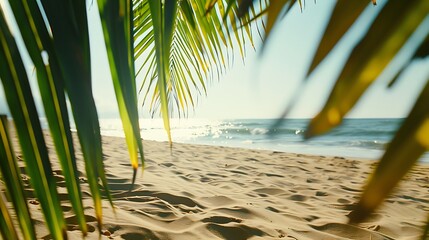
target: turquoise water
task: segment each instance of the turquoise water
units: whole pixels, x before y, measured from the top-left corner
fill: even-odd
[[[215,145],[256,149],[261,149],[299,153],[306,153],[310,154],[352,157],[375,159],[381,156],[387,144],[393,136],[403,119],[346,119],[341,126],[336,128],[331,132],[320,137],[304,141],[303,138],[309,119],[284,119],[279,127],[273,128],[275,120],[269,119],[246,119],[224,120],[190,119],[172,119],[172,133],[173,141],[186,143]],[[142,139],[162,141],[166,141],[167,137],[161,119],[147,120],[140,120]],[[101,134],[113,136],[123,136],[120,120],[116,119],[101,119]],[[422,159],[426,162],[429,162],[427,153]]]

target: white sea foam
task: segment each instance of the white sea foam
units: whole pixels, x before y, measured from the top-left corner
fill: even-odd
[[[253,135],[263,135],[269,132],[269,130],[264,128],[257,128],[253,129],[249,132]]]
[[[253,120],[218,120],[196,119],[171,119],[171,132],[173,141],[196,144],[223,145],[225,146],[275,150],[302,153],[330,155],[341,155],[350,157],[375,158],[380,157],[384,150],[385,144],[389,142],[401,120],[395,119],[361,119],[345,120],[344,124],[330,133],[308,141],[303,141],[303,135],[309,121],[305,119],[287,120],[282,126],[271,129],[274,120],[263,119]],[[162,119],[141,119],[140,124],[142,138],[148,140],[167,141],[167,136]],[[100,119],[101,131],[103,135],[123,137],[122,125],[120,119]],[[429,162],[429,155],[424,155],[423,160]]]

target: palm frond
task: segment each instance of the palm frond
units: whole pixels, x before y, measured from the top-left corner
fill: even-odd
[[[385,197],[389,195],[392,190],[418,160],[423,153],[429,149],[429,112],[427,109],[427,104],[429,100],[429,76],[427,76],[428,81],[407,118],[403,123],[386,150],[378,165],[365,188],[360,200],[357,205],[355,210],[350,215],[350,220],[354,222],[361,221],[367,217],[381,204]]]
[[[312,119],[305,134],[307,138],[322,134],[339,125],[344,117],[354,106],[371,84],[375,82],[388,65],[398,54],[402,48],[419,28],[425,28],[420,42],[417,41],[407,61],[397,72],[396,76],[392,78],[390,86],[397,80],[400,73],[415,59],[428,57],[429,41],[428,43],[429,33],[426,27],[422,26],[429,15],[429,5],[424,0],[415,0],[406,2],[393,1],[386,2],[362,38],[356,45],[347,60],[326,103],[318,115]],[[352,221],[361,221],[379,206],[401,179],[428,148],[426,135],[429,130],[427,126],[427,108],[423,107],[428,98],[427,85],[423,90],[413,109],[408,116],[387,149],[364,191],[360,201],[350,216]],[[328,55],[370,3],[350,1],[338,1],[331,16],[329,23],[320,42],[307,74],[307,78],[314,70]]]
[[[65,220],[60,205],[56,189],[56,183],[53,175],[43,134],[39,120],[38,115],[24,66],[17,46],[12,36],[4,18],[3,12],[0,13],[0,61],[4,63],[0,69],[0,77],[5,91],[5,95],[10,108],[11,114],[16,124],[20,126],[17,130],[18,137],[23,153],[27,171],[30,176],[30,180],[35,190],[36,195],[44,212],[46,222],[53,236],[57,239],[63,239],[66,234]]]
[[[312,120],[306,133],[307,137],[309,137],[323,133],[340,124],[342,119],[356,103],[365,91],[377,78],[389,63],[396,55],[412,34],[420,25],[429,13],[429,7],[427,2],[423,1],[403,2],[388,2],[380,12],[364,37],[356,46],[347,61],[322,111]],[[421,9],[416,12],[415,9]]]
[[[206,82],[221,75],[229,65],[233,54],[232,47],[236,47],[244,59],[246,51],[246,43],[249,42],[254,47],[252,31],[249,25],[244,24],[246,20],[250,22],[249,14],[245,14],[239,19],[239,4],[235,1],[214,1],[211,9],[207,9],[206,1],[198,0],[183,0],[181,1],[154,1],[139,1],[135,3],[135,15],[140,17],[135,22],[135,55],[137,63],[141,57],[145,59],[139,67],[137,78],[144,74],[141,90],[144,89],[143,105],[150,101],[150,109],[153,115],[159,105],[167,131],[170,137],[168,119],[174,110],[171,104],[175,104],[179,114],[186,114],[187,108],[195,106],[195,94],[206,94]],[[175,16],[174,20],[169,16]]]
[[[429,56],[429,34],[427,34],[425,40],[421,43],[419,48],[415,51],[410,61],[402,66],[397,72],[396,74],[391,80],[388,85],[388,87],[392,87],[397,81],[399,79],[401,75],[404,71],[406,69],[413,63],[419,60],[422,60]]]
[[[46,115],[51,133],[62,168],[70,198],[73,208],[77,216],[79,225],[85,236],[87,231],[83,210],[81,190],[78,181],[76,161],[69,123],[62,76],[56,68],[55,59],[49,34],[45,26],[43,18],[36,1],[11,1],[11,7],[15,16],[27,50],[36,69],[38,82]],[[49,59],[41,58],[44,52]]]
[[[53,0],[42,2],[43,7],[50,25],[52,32],[53,46],[56,54],[59,67],[64,78],[65,88],[69,98],[80,144],[85,161],[85,168],[92,195],[94,202],[96,215],[100,228],[102,223],[102,219],[101,190],[98,183],[100,180],[109,200],[112,201],[110,195],[104,170],[104,164],[102,158],[102,151],[100,130],[98,116],[94,100],[92,95],[90,58],[88,29],[86,7],[85,2],[79,1],[67,1],[63,3]]]
[[[308,77],[313,71],[334,47],[361,14],[365,8],[370,4],[365,1],[355,1],[351,2],[343,1],[338,1],[336,4],[322,39],[320,42],[307,74]]]
[[[8,209],[6,205],[6,201],[4,196],[2,192],[0,192],[0,213],[2,214],[0,220],[0,233],[4,240],[5,239],[18,239],[18,236],[14,227],[13,222]]]
[[[357,44],[348,59],[328,99],[320,113],[313,118],[306,132],[307,138],[324,133],[339,125],[346,114],[350,111],[372,83],[374,83],[387,66],[411,37],[422,25],[429,15],[429,5],[422,0],[415,0],[406,2],[390,1],[385,4],[362,38]],[[423,103],[428,95],[426,86],[410,114],[397,133],[380,161],[380,165],[375,171],[370,181],[366,187],[357,208],[350,216],[352,221],[360,221],[370,214],[388,195],[392,189],[409,170],[427,148],[426,142],[427,128],[427,111],[423,107]],[[364,9],[371,3],[363,1],[338,1],[335,6],[307,74],[307,78],[334,48],[339,41],[362,14]],[[266,31],[264,45],[268,44],[266,40],[271,36],[271,31],[281,17],[283,12],[287,13],[294,1],[269,1],[263,8],[257,16],[267,15]],[[396,76],[392,78],[389,86],[393,85],[403,70],[408,67],[413,60],[427,57],[429,52],[429,32],[425,31],[425,39],[416,45],[407,63],[397,70]],[[252,1],[241,1],[242,8],[248,12]],[[208,8],[213,8],[218,1],[214,0],[209,2]],[[302,11],[303,7],[302,1],[298,1]],[[285,112],[287,114],[291,108],[288,107]],[[372,1],[372,5],[376,5],[376,1]]]
[[[141,140],[139,123],[138,120],[137,95],[135,79],[134,61],[133,10],[132,1],[117,1],[99,0],[98,4],[104,32],[104,37],[110,64],[111,73],[121,118],[130,156],[131,164],[134,170],[133,179],[134,183],[138,166],[138,152],[140,152],[140,157],[142,162],[142,166],[144,166],[143,146]]]
[[[0,160],[0,169],[1,175],[6,187],[6,190],[16,212],[22,233],[25,239],[35,239],[36,237],[35,229],[31,220],[31,216],[28,208],[20,173],[13,148],[10,139],[8,129],[8,121],[6,115],[0,115]],[[4,216],[4,223],[0,224],[4,226],[2,231],[4,239],[17,239],[11,237],[16,234],[8,212],[4,204],[0,203],[0,207],[2,212],[2,216]],[[0,201],[2,201],[4,197],[1,197]]]

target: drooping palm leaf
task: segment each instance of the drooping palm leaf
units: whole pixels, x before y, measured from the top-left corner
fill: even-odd
[[[416,0],[407,2],[395,1],[387,2],[360,42],[356,45],[335,85],[327,102],[320,113],[312,120],[306,133],[307,137],[311,137],[327,131],[341,123],[343,117],[352,108],[369,86],[373,83],[421,24],[429,15],[429,3]],[[427,110],[423,106],[424,98],[428,95],[425,89],[406,121],[397,134],[381,161],[380,165],[375,172],[356,210],[351,215],[351,220],[361,220],[375,209],[427,148],[427,136],[428,131],[426,118]],[[307,76],[323,61],[337,43],[351,27],[358,17],[362,15],[363,9],[370,3],[363,1],[338,1],[333,12],[329,23],[310,66]],[[429,45],[427,41],[429,32],[425,32],[427,38],[417,46],[413,55],[409,60],[428,56]],[[268,33],[279,17],[280,8],[276,8],[273,12],[271,20],[268,14]],[[282,4],[278,1],[270,1],[265,10],[260,13],[269,13],[269,7],[273,4]],[[410,64],[406,63],[402,69],[398,70],[398,74]],[[376,6],[376,0],[371,2]],[[289,108],[284,112],[288,113]],[[390,85],[395,81],[395,77]],[[299,2],[302,9],[301,1]]]
[[[289,7],[289,10],[292,5],[289,1],[290,0],[280,0],[278,1],[270,1],[270,3],[268,7],[267,8],[267,22],[265,30],[265,38],[268,39],[275,24],[277,22],[284,7],[289,3],[288,9]]]
[[[404,122],[389,145],[365,188],[360,200],[355,209],[350,216],[350,220],[355,222],[363,220],[379,206],[385,198],[392,190],[402,178],[411,168],[425,151],[429,149],[429,113],[428,109],[429,93],[429,76],[427,76],[428,82],[421,93],[408,117]]]
[[[2,192],[0,192],[0,211],[1,215],[0,220],[0,233],[4,240],[5,239],[18,239],[18,236],[14,227],[13,222],[8,209],[6,205],[6,201]]]
[[[373,83],[421,24],[429,15],[429,6],[426,2],[417,0],[408,2],[392,1],[387,2],[374,21],[363,38],[354,49],[341,73],[327,102],[320,113],[312,120],[306,133],[307,137],[321,134],[340,124],[346,113],[352,108],[369,86]],[[423,152],[427,150],[427,112],[424,103],[428,95],[426,87],[407,119],[404,123],[382,158],[379,166],[375,171],[356,209],[350,216],[352,221],[360,221],[370,214],[382,201],[418,159]],[[328,54],[339,40],[361,14],[365,4],[352,1],[339,1],[336,7],[313,60],[308,74],[312,72],[317,66]],[[427,41],[429,34],[426,30],[426,39],[415,47],[413,56],[410,60],[427,56],[429,46]]]
[[[49,36],[35,0],[21,3],[13,2],[13,9],[20,24],[20,29],[25,39],[25,44],[36,67],[40,88],[43,98],[50,128],[55,141],[56,135],[60,136],[63,152],[57,149],[60,159],[63,153],[72,155],[74,151],[71,144],[70,128],[66,117],[67,113],[64,99],[63,75],[65,79],[65,88],[69,96],[84,156],[88,179],[95,204],[96,215],[101,226],[101,194],[98,183],[99,179],[107,187],[101,152],[101,140],[97,115],[91,91],[89,56],[89,45],[86,18],[86,6],[80,2],[68,2],[69,9],[54,1],[46,1],[42,3],[53,35],[53,39]],[[127,101],[131,108],[128,122],[138,123],[137,105],[132,54],[133,46],[131,37],[132,31],[132,11],[129,10],[127,27],[128,35],[128,53],[130,57],[124,69],[129,72],[130,78],[126,79],[132,91],[126,89],[122,94],[128,97]],[[135,160],[137,155],[136,145],[140,145],[140,152],[143,157],[142,145],[137,143],[140,139],[138,125],[126,128],[126,132],[137,132],[139,136],[134,138]],[[74,189],[69,188],[69,193],[73,196],[73,191],[77,189],[77,193],[81,194],[75,177],[71,180],[66,177],[66,185],[74,184]],[[81,205],[74,209],[82,211],[82,217],[76,216],[84,234],[86,233],[86,226]],[[69,171],[76,174],[75,167],[65,167],[62,163],[65,175]],[[74,156],[66,156],[67,164],[74,163]],[[48,61],[39,57],[44,54],[47,56]],[[81,196],[77,195],[76,199],[81,203]],[[63,12],[56,11],[60,5]],[[56,124],[63,128],[58,131]],[[117,61],[122,56],[114,56]],[[118,100],[120,106],[124,98]],[[62,212],[58,210],[53,212],[57,214]],[[14,104],[9,103],[10,107],[15,107]],[[105,191],[110,199],[109,191]],[[58,223],[62,221],[46,221]],[[58,119],[50,120],[51,116]],[[19,73],[25,75],[25,70]],[[26,94],[30,99],[32,94]],[[40,140],[41,145],[45,144]]]
[[[55,54],[52,48],[52,43],[41,13],[35,0],[27,1],[9,1],[15,16],[27,50],[36,69],[38,82],[44,107],[50,130],[62,168],[70,200],[78,221],[80,227],[85,236],[87,231],[83,210],[82,197],[78,179],[76,162],[68,117],[68,113],[65,99],[62,75],[57,72],[55,61],[56,61]],[[49,59],[42,59],[43,52]]]
[[[168,0],[163,3],[159,0],[149,1],[149,5],[152,19],[154,40],[156,52],[156,64],[158,80],[157,81],[157,88],[159,92],[159,96],[161,107],[161,112],[164,123],[164,127],[167,132],[169,142],[172,142],[171,138],[169,118],[170,114],[168,108],[168,99],[167,88],[170,88],[168,82],[170,78],[169,65],[169,54],[171,45],[170,44],[173,32],[173,26],[177,8],[177,4],[176,0]],[[167,14],[172,14],[175,16],[170,16]]]
[[[100,180],[109,200],[112,202],[108,187],[104,169],[100,130],[98,116],[92,93],[89,40],[86,8],[85,1],[67,1],[45,0],[42,4],[52,31],[54,49],[57,56],[59,67],[64,78],[65,88],[69,98],[76,127],[78,136],[85,161],[85,168],[94,204],[97,220],[100,228],[102,223],[101,191],[99,185]]]
[[[308,77],[313,71],[334,47],[361,14],[363,11],[369,4],[367,1],[337,1],[327,27],[320,42],[307,74]]]
[[[180,116],[181,108],[186,116],[187,107],[194,107],[195,101],[195,94],[206,94],[206,86],[205,82],[221,75],[229,64],[232,57],[232,46],[236,47],[242,56],[245,56],[247,40],[253,47],[252,31],[249,25],[243,24],[250,19],[247,13],[242,19],[238,17],[239,6],[236,1],[216,1],[211,9],[207,9],[206,1],[200,0],[165,1],[141,1],[135,2],[135,14],[136,18],[135,25],[135,54],[137,62],[140,58],[146,58],[139,67],[138,73],[144,74],[141,90],[144,95],[143,104],[149,101],[152,114],[159,105],[166,129],[169,129],[168,117],[172,111],[171,105],[175,102]]]
[[[131,164],[134,170],[133,181],[134,182],[138,166],[138,152],[140,152],[140,157],[143,165],[144,161],[143,148],[140,135],[140,131],[138,119],[137,98],[134,65],[133,10],[132,1],[113,1],[99,0],[98,3],[104,33],[104,37],[108,54],[113,83],[117,99],[118,105],[130,156]]]
[[[421,60],[429,56],[429,34],[427,34],[425,39],[421,44],[419,48],[415,51],[413,56],[411,60],[406,64],[403,65],[402,68],[397,71],[397,73],[390,82],[389,81],[388,87],[392,87],[397,81],[400,77],[403,71],[409,67],[412,63],[418,60]]]
[[[17,130],[18,137],[21,147],[26,165],[26,170],[30,176],[30,180],[44,213],[47,225],[51,232],[53,237],[57,239],[63,239],[66,235],[66,231],[65,222],[58,198],[55,179],[53,175],[43,134],[29,84],[24,66],[17,46],[12,36],[4,18],[3,11],[1,11],[0,18],[0,61],[5,64],[0,65],[0,76],[5,92],[6,99],[9,105],[11,114],[14,119],[15,124],[19,126]]]
[[[364,37],[356,46],[347,61],[325,105],[322,110],[311,122],[306,133],[307,137],[315,136],[327,131],[340,124],[345,115],[355,104],[368,87],[373,83],[389,63],[396,55],[412,34],[419,26],[429,13],[429,5],[425,0],[405,1],[391,1],[387,2]]]
[[[7,192],[16,212],[16,215],[20,225],[22,233],[25,239],[35,239],[36,235],[28,207],[26,203],[26,198],[24,194],[23,184],[21,178],[21,174],[16,161],[15,154],[9,136],[8,121],[6,115],[0,115],[0,169],[1,175],[6,187]],[[9,234],[3,234],[5,239],[13,239],[9,236],[14,233]],[[6,223],[10,220],[5,219]],[[6,210],[2,210],[2,212]]]

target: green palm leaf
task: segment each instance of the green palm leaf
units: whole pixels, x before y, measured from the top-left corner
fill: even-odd
[[[423,1],[412,1],[406,2],[388,1],[370,27],[368,31],[352,52],[337,81],[328,100],[320,113],[312,120],[306,133],[308,137],[321,134],[340,124],[343,117],[355,104],[366,90],[376,79],[429,14],[429,5]],[[374,172],[356,208],[350,215],[350,221],[358,222],[364,219],[379,206],[401,179],[428,148],[427,142],[428,118],[426,104],[429,92],[427,85],[422,92],[413,109],[406,120],[398,131],[382,158],[379,165]],[[327,55],[338,41],[350,27],[361,13],[365,4],[348,1],[339,1],[334,11],[309,70],[308,76]],[[410,60],[427,56],[428,42],[428,32],[426,32],[426,39],[419,44]],[[408,62],[404,67],[408,66]]]
[[[243,58],[245,56],[247,40],[253,45],[252,34],[249,25],[244,24],[253,15],[245,14],[239,19],[239,6],[236,1],[213,1],[210,9],[206,9],[206,1],[198,0],[168,1],[141,1],[135,2],[135,14],[136,18],[135,25],[135,55],[137,62],[141,57],[146,58],[139,67],[137,76],[144,73],[142,86],[139,91],[144,93],[143,104],[149,103],[153,115],[160,105],[160,110],[170,141],[171,137],[169,130],[169,118],[174,110],[170,107],[174,102],[180,117],[182,109],[184,116],[188,107],[195,107],[194,94],[206,94],[206,81],[220,76],[228,65],[231,58],[231,49],[235,41]]]
[[[429,56],[429,34],[427,34],[425,39],[421,44],[419,48],[415,51],[413,56],[411,60],[400,69],[398,70],[396,74],[390,82],[389,81],[388,87],[392,87],[397,81],[401,75],[403,71],[409,67],[412,63],[418,61],[416,60],[421,60]]]
[[[8,132],[8,121],[6,115],[0,115],[0,160],[0,169],[3,181],[5,182],[7,192],[15,209],[16,213],[23,235],[25,239],[35,239],[36,236],[29,210],[27,205],[20,173]],[[2,236],[6,239],[12,239],[10,233]],[[2,214],[8,218],[7,213]],[[6,223],[11,220],[5,219]],[[0,207],[4,212],[3,207]]]
[[[137,99],[134,65],[134,53],[133,26],[132,22],[133,18],[133,10],[132,1],[108,1],[98,0],[107,51],[109,58],[111,72],[119,109],[128,146],[130,156],[131,164],[134,170],[133,182],[134,182],[138,165],[138,152],[140,152],[140,157],[143,165],[144,162],[143,149],[140,134],[140,129],[138,120]]]
[[[2,192],[0,192],[0,212],[2,217],[0,217],[0,232],[3,239],[18,239],[18,236],[15,229],[13,225],[13,222],[10,215],[7,207],[5,203],[6,201],[4,197]]]
[[[0,18],[0,50],[0,61],[4,63],[0,68],[0,77],[4,88],[7,101],[10,107],[10,110],[15,122],[19,126],[17,129],[18,136],[26,165],[26,169],[30,176],[31,183],[34,188],[37,197],[45,214],[46,222],[53,236],[57,239],[63,239],[66,234],[65,222],[58,198],[56,190],[55,178],[53,176],[43,135],[38,116],[22,60],[15,42],[6,23],[2,12]]]
[[[368,1],[338,1],[335,6],[327,27],[320,42],[307,74],[308,77],[313,71],[334,47],[361,14],[368,5]]]
[[[77,217],[79,225],[84,235],[88,232],[83,211],[82,197],[78,179],[76,162],[68,117],[67,109],[64,92],[63,80],[61,74],[52,74],[59,71],[55,68],[55,63],[51,65],[55,60],[55,55],[52,48],[52,43],[46,28],[41,14],[36,1],[31,0],[27,1],[10,1],[11,7],[15,16],[27,50],[35,66],[37,73],[37,77],[46,115],[57,152],[62,168],[67,188],[72,205]],[[44,51],[50,57],[47,61],[41,58]]]
[[[355,209],[350,216],[350,220],[355,222],[363,220],[381,204],[384,199],[392,190],[402,178],[411,168],[425,151],[429,149],[429,112],[427,106],[429,99],[429,75],[428,81],[422,92],[416,102],[408,117],[404,122],[389,145],[365,188],[360,200]]]
[[[156,0],[154,1],[149,1],[150,8],[153,27],[153,31],[156,53],[157,70],[158,78],[157,85],[159,93],[159,97],[161,104],[161,112],[164,122],[164,127],[167,132],[170,145],[172,141],[171,138],[169,118],[167,88],[169,88],[168,83],[170,78],[169,63],[170,42],[172,37],[173,25],[176,13],[177,3],[175,0],[166,1],[164,7],[160,0]],[[173,16],[168,16],[167,14],[173,14]]]
[[[416,0],[407,2],[395,1],[387,2],[362,39],[354,49],[341,73],[329,98],[322,110],[311,122],[305,136],[310,137],[321,134],[340,124],[346,113],[352,108],[369,86],[373,83],[421,24],[429,14],[429,5],[423,1]],[[351,215],[351,221],[360,221],[371,213],[382,201],[418,159],[423,152],[427,150],[427,110],[422,102],[427,102],[427,86],[422,93],[414,108],[392,142],[381,160],[380,165],[375,171],[356,209]],[[307,77],[332,50],[335,45],[344,35],[362,13],[368,3],[360,1],[338,1],[332,15],[329,23],[310,66]],[[277,1],[270,1],[268,7],[260,13],[267,14],[268,33],[280,17],[278,8],[273,10],[270,17],[269,9],[272,4],[284,4]],[[415,50],[410,62],[414,59],[426,57],[428,53],[428,32],[425,32],[426,38]],[[397,77],[409,64],[408,63],[398,70],[398,75],[392,80],[391,85],[396,81]]]
[[[100,130],[98,116],[92,93],[88,27],[87,20],[86,6],[84,1],[67,1],[61,2],[54,0],[48,0],[42,2],[43,7],[50,25],[52,32],[54,49],[57,55],[59,69],[64,78],[65,88],[69,98],[75,123],[85,162],[85,168],[94,204],[97,220],[100,228],[102,224],[102,216],[101,193],[99,183],[99,179],[111,204],[112,202],[104,170]]]
[[[309,137],[321,134],[340,124],[344,116],[355,104],[368,87],[374,82],[388,64],[395,56],[411,35],[419,26],[429,13],[429,6],[425,0],[418,0],[410,2],[392,1],[388,2],[381,11],[365,36],[354,49],[342,71],[323,109],[311,122],[305,135]]]
[[[273,28],[275,24],[278,20],[280,18],[280,14],[285,6],[287,3],[288,5],[289,0],[280,0],[278,1],[270,1],[270,3],[268,7],[267,8],[267,13],[266,11],[267,17],[267,22],[265,30],[265,39],[268,39]],[[289,8],[291,7],[290,5]]]

